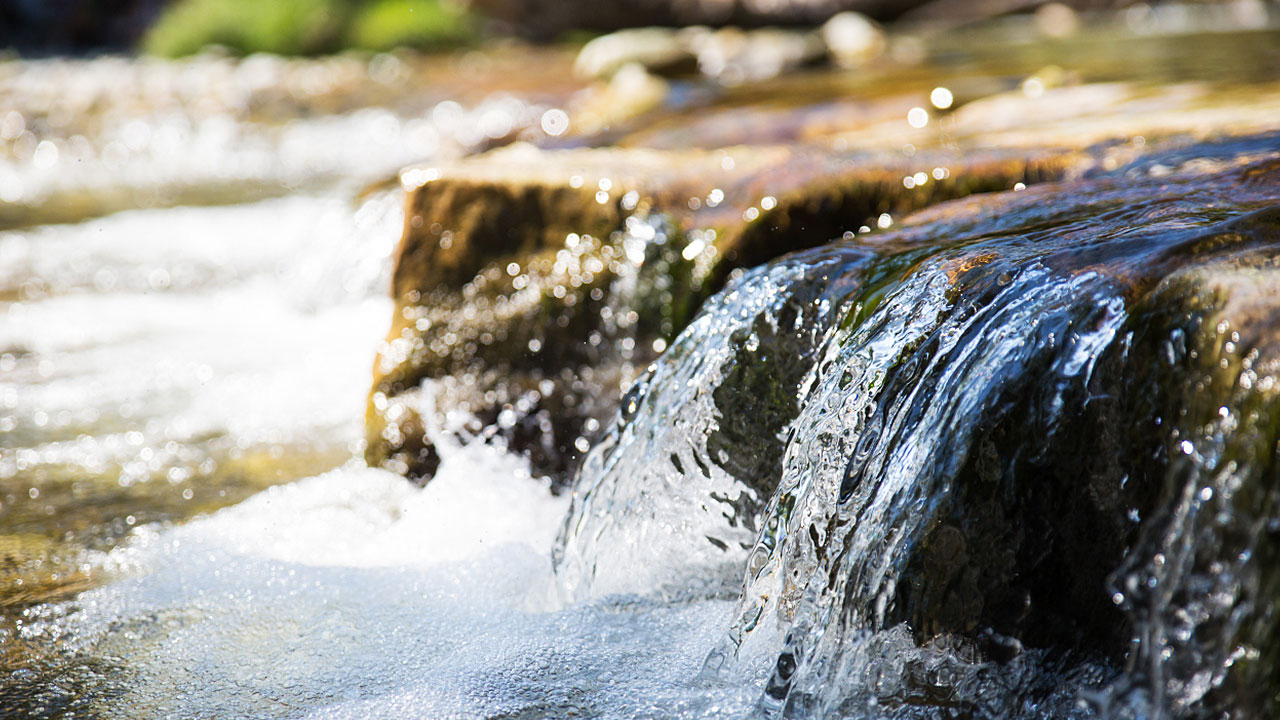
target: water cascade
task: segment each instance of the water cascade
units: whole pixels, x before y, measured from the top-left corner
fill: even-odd
[[[1278,223],[1272,137],[1205,171],[1152,177],[1144,167],[1127,168],[1080,185],[1066,198],[1049,186],[924,213],[913,226],[861,242],[838,243],[788,257],[746,275],[713,300],[626,398],[618,422],[584,464],[557,554],[559,573],[574,598],[709,586],[730,594],[732,571],[747,568],[734,622],[703,668],[709,680],[770,668],[761,706],[786,717],[932,716],[938,708],[975,717],[1134,716],[1212,712],[1216,701],[1265,716],[1275,706],[1265,678],[1276,596],[1264,573],[1276,522],[1273,324]]]

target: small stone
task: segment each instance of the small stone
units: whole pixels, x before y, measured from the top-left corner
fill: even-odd
[[[696,70],[696,57],[679,31],[667,28],[652,27],[623,30],[598,37],[584,45],[574,62],[574,73],[580,77],[595,79],[608,79],[622,68],[633,63],[657,74],[681,74]]]
[[[883,54],[887,45],[885,34],[881,28],[865,16],[855,12],[847,11],[835,15],[822,26],[820,33],[832,58],[841,67],[852,68],[861,66]]]

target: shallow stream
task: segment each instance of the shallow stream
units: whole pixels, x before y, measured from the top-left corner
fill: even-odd
[[[412,161],[460,153],[536,125],[555,97],[526,101],[492,94],[468,106],[449,100],[268,121],[247,115],[195,123],[189,107],[139,129],[123,122],[43,141],[13,119],[0,191],[29,204],[0,231],[0,717],[636,718],[843,717],[851,718],[1070,717],[1262,717],[1277,705],[1277,653],[1264,642],[1276,628],[1277,441],[1280,140],[1273,132],[1226,140],[1174,140],[1158,154],[1062,181],[951,203],[735,274],[637,382],[565,493],[512,451],[431,428],[442,465],[423,489],[358,460],[373,356],[390,323],[389,266],[404,221],[403,190],[381,176]],[[58,192],[99,194],[69,169],[60,184],[48,178],[77,151],[132,168],[108,201],[86,203],[82,219],[39,213]],[[206,148],[206,196],[138,194],[185,169],[162,164],[183,143]],[[227,155],[230,133],[260,140],[263,155]],[[227,190],[248,176],[274,188],[249,199]],[[365,69],[389,83],[407,70],[383,59]],[[820,73],[802,92],[833,92]],[[751,98],[744,90],[706,116]]]

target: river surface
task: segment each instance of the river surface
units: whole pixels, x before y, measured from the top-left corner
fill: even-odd
[[[297,195],[242,205],[130,211],[83,223],[10,232],[0,242],[14,284],[41,278],[41,289],[8,306],[3,331],[5,451],[1,467],[6,538],[20,567],[7,576],[11,608],[83,586],[61,582],[67,575],[92,576],[99,586],[66,603],[25,607],[6,626],[5,716],[196,717],[461,717],[580,712],[669,716],[672,708],[749,707],[753,692],[703,691],[684,676],[712,647],[727,600],[666,604],[653,598],[568,608],[556,590],[548,554],[567,506],[517,458],[482,445],[455,449],[426,490],[355,461],[373,351],[385,333],[392,307],[386,295],[388,257],[402,221],[399,191],[388,191],[354,206],[343,194]],[[330,467],[325,473],[245,499],[251,492]],[[170,524],[211,508],[239,503],[183,524]]]
[[[1224,257],[1275,258],[1274,218],[1227,224],[1277,204],[1276,135],[1189,146],[1070,185],[1012,190],[990,207],[976,202],[737,274],[642,378],[568,493],[558,493],[513,452],[440,433],[440,470],[424,489],[358,461],[373,354],[390,325],[389,264],[403,221],[403,192],[385,177],[411,161],[452,156],[535,127],[568,89],[530,100],[472,90],[469,104],[431,94],[392,108],[380,94],[321,112],[261,109],[251,94],[219,96],[213,109],[189,97],[162,113],[112,116],[79,127],[77,109],[0,117],[6,147],[0,190],[8,206],[0,253],[0,717],[605,718],[1185,716],[1239,657],[1212,644],[1211,628],[1231,607],[1207,607],[1182,637],[1170,618],[1188,615],[1186,600],[1139,601],[1125,581],[1253,600],[1258,570],[1244,555],[1209,578],[1192,552],[1173,576],[1156,531],[1144,535],[1094,599],[1148,633],[1133,642],[1141,673],[1103,652],[1022,650],[1015,627],[981,617],[1014,660],[994,662],[962,639],[976,587],[971,577],[894,606],[901,558],[921,546],[926,567],[957,556],[943,529],[975,498],[953,492],[986,456],[1004,457],[1021,423],[1051,437],[1105,404],[1103,380],[1129,376],[1127,347],[1169,339],[1170,365],[1190,366],[1199,325],[1157,318],[1159,302],[1180,303],[1197,291],[1161,286],[1183,266],[1213,269]],[[1188,490],[1186,507],[1161,496],[1115,500],[1126,533],[1137,533],[1148,509],[1181,519],[1166,538],[1207,537],[1203,549],[1257,552],[1274,497],[1242,511],[1225,500],[1239,484],[1274,479],[1274,467],[1248,454],[1247,439],[1275,441],[1244,395],[1224,399],[1213,423],[1161,430],[1156,445],[1187,449],[1166,485]],[[775,488],[744,481],[723,433],[739,431],[727,408],[758,409],[766,424],[739,423],[766,440]],[[56,72],[120,72],[107,58],[73,67],[31,64],[16,97]],[[391,86],[413,72],[381,57],[358,71]],[[1229,541],[1195,524],[1212,497],[1226,530],[1255,533]],[[766,398],[783,384],[787,412],[724,400],[725,391]],[[768,387],[751,384],[756,365],[779,368]],[[50,198],[86,198],[70,218]],[[236,68],[214,58],[204,71],[231,78]],[[1042,621],[1070,616],[1070,592]],[[1109,470],[1080,476],[1125,488]],[[912,633],[932,622],[939,633],[926,643]],[[1049,473],[1039,455],[1025,468],[1022,474]],[[1031,568],[1045,577],[1072,563]]]

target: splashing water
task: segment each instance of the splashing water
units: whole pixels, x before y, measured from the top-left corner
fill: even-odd
[[[1232,673],[1233,663],[1257,658],[1271,625],[1267,591],[1255,555],[1270,554],[1262,533],[1275,522],[1276,492],[1258,487],[1273,471],[1270,381],[1254,378],[1267,355],[1269,304],[1245,290],[1274,282],[1261,272],[1279,242],[1273,210],[1245,213],[1275,203],[1273,184],[1253,182],[1274,160],[1256,166],[1181,176],[1149,200],[1105,177],[1047,206],[1033,199],[986,212],[978,201],[923,214],[916,226],[874,242],[822,248],[781,261],[750,275],[717,299],[624,402],[623,425],[588,458],[562,539],[560,572],[578,595],[640,590],[655,578],[631,570],[637,556],[654,547],[666,578],[688,574],[728,581],[709,557],[732,567],[744,557],[731,532],[760,522],[736,619],[704,667],[704,678],[726,678],[771,665],[758,712],[794,717],[934,717],[939,708],[976,717],[1199,715],[1266,663]],[[780,439],[775,446],[738,446],[745,459],[714,452],[715,434],[744,420]],[[1188,340],[1214,315],[1249,329],[1229,347]],[[1265,707],[1267,695],[1236,691],[1239,707]],[[1221,390],[1206,389],[1223,371],[1241,373]],[[760,478],[773,453],[781,457],[780,473]],[[781,371],[761,378],[749,368],[765,361]],[[799,356],[800,371],[766,358]],[[1122,641],[1128,622],[1136,629],[1132,647]]]

